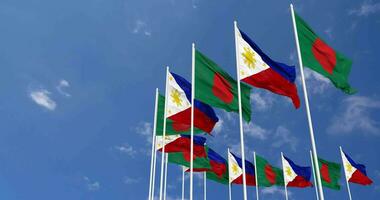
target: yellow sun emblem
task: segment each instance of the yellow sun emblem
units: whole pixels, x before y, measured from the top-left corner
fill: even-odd
[[[288,176],[292,176],[292,172],[290,168],[291,167],[286,167],[286,173]]]
[[[176,90],[172,90],[171,94],[170,95],[172,98],[172,102],[176,104],[177,107],[182,106],[182,99],[180,97],[180,93]]]
[[[233,174],[237,174],[239,169],[239,168],[236,164],[232,164],[232,170]]]
[[[244,47],[244,53],[242,53],[242,55],[244,58],[244,62],[248,67],[249,68],[253,70],[255,66],[256,61],[255,57],[255,53],[249,48],[248,47]]]
[[[346,162],[346,167],[347,171],[351,173],[353,170],[353,168],[351,164],[347,163]]]

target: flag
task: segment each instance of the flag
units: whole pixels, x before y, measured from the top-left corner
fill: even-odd
[[[367,176],[366,172],[366,168],[365,166],[361,164],[357,164],[356,162],[352,160],[352,158],[342,151],[342,158],[344,169],[345,175],[348,182],[355,183],[362,185],[369,185],[373,183],[371,179]]]
[[[320,158],[318,158],[319,166],[319,168],[321,176],[322,186],[328,187],[328,188],[336,190],[340,190],[339,180],[341,176],[340,173],[341,169],[341,165],[340,164],[324,160]]]
[[[246,83],[255,87],[266,89],[274,93],[285,96],[289,97],[292,101],[295,108],[300,108],[300,101],[297,90],[297,87],[295,83],[296,71],[294,66],[289,66],[285,64],[277,62],[273,60],[269,57],[241,30],[237,29],[236,32],[237,52],[239,52],[237,55],[239,72],[241,81]]]
[[[214,151],[210,148],[208,148],[208,159],[210,160],[211,170],[207,171],[206,175],[207,179],[208,179],[224,184],[228,184],[228,178],[229,176],[227,162],[223,157]]]
[[[224,71],[215,63],[200,52],[199,51],[195,51],[195,98],[201,101],[214,107],[218,107],[227,111],[239,112],[237,83],[229,74]],[[245,121],[249,122],[251,118],[250,95],[250,89],[246,84],[241,84],[241,93],[242,111],[243,117]]]
[[[156,136],[156,141],[157,141],[156,145],[158,151],[162,151],[162,143],[164,143],[165,147],[165,153],[167,153],[182,152],[185,157],[186,160],[190,160],[190,156],[191,138],[189,135],[167,135],[169,136],[165,136],[164,142],[163,140],[163,136]],[[204,144],[207,140],[203,137],[199,136],[194,136],[194,143],[193,150],[194,156],[203,157],[207,157],[207,152],[205,151]]]
[[[284,186],[284,179],[282,170],[269,164],[268,161],[261,157],[256,155],[256,163],[257,175],[258,185],[260,186],[269,187],[274,185],[283,186]]]
[[[234,155],[233,153],[229,152],[228,158],[229,174],[229,179],[230,183],[239,184],[243,184],[243,176],[242,159]],[[254,166],[251,162],[247,161],[245,161],[246,183],[247,185],[254,186],[256,185],[255,176],[255,170]]]
[[[288,187],[308,187],[313,185],[310,181],[311,173],[311,167],[303,167],[296,165],[293,161],[288,158],[284,156],[282,158],[283,171],[285,184]]]
[[[356,92],[356,90],[352,88],[348,82],[348,77],[350,73],[351,69],[352,61],[350,60],[340,53],[336,51],[321,39],[303,19],[298,15],[294,12],[295,16],[296,26],[303,65],[315,71],[329,79],[334,85],[337,88],[348,94],[352,94]]]
[[[187,168],[191,167],[190,166],[190,155],[189,157],[190,152],[186,155],[182,152],[177,152],[173,153],[168,153],[168,162],[186,167]],[[207,155],[198,155],[196,154],[198,153],[194,152],[193,166],[193,170],[196,171],[209,171],[211,168],[209,161],[209,159],[205,156]],[[207,147],[202,147],[205,148]]]

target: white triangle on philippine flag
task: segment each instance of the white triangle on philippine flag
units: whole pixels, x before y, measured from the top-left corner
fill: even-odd
[[[343,166],[347,180],[351,180],[350,179],[354,173],[357,169],[351,164],[343,152],[341,154],[342,156]]]
[[[167,89],[168,98],[167,107],[166,112],[167,110],[167,117],[169,117],[181,112],[191,107],[191,102],[187,99],[185,91],[184,91],[176,81],[172,74],[169,71],[167,79],[168,82]]]
[[[168,144],[172,142],[181,137],[180,135],[166,135],[165,138],[165,140],[163,140],[163,136],[156,136],[156,150],[160,150],[163,146]]]
[[[228,153],[228,159],[229,175],[229,182],[232,183],[232,182],[243,174],[243,170],[242,169],[237,162],[234,156],[230,153]]]
[[[297,175],[287,160],[283,157],[282,158],[282,163],[283,167],[284,181],[286,186],[288,183],[293,181],[297,176]]]

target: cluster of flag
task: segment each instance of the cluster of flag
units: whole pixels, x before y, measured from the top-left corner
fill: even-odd
[[[334,189],[340,189],[339,184],[341,165],[318,158],[318,167],[304,167],[298,165],[287,157],[282,155],[282,168],[278,168],[272,165],[264,158],[255,154],[253,163],[245,159],[243,152],[242,159],[228,150],[228,159],[224,158],[206,145],[206,138],[199,135],[203,133],[210,134],[219,120],[213,108],[222,109],[226,111],[239,113],[246,122],[251,121],[251,109],[250,100],[251,86],[268,90],[272,92],[289,98],[297,110],[301,104],[295,83],[296,77],[296,67],[275,61],[265,54],[253,40],[235,25],[236,60],[237,64],[237,81],[212,60],[193,46],[193,65],[192,84],[179,75],[168,70],[166,74],[166,86],[165,97],[157,92],[154,135],[154,150],[166,153],[168,162],[191,168],[195,172],[205,172],[208,179],[224,184],[242,184],[250,186],[270,187],[274,186],[297,187],[310,187],[318,183],[310,183],[312,173],[318,168],[317,174],[321,177],[321,184],[326,187]],[[302,62],[306,66],[331,80],[335,87],[348,94],[352,94],[356,91],[348,84],[348,78],[351,68],[351,61],[333,49],[320,38],[301,17],[294,13],[294,24]],[[348,182],[366,185],[373,183],[366,175],[365,166],[354,162],[348,155],[341,151],[345,175]]]

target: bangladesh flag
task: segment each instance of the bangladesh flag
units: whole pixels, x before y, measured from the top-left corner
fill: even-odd
[[[224,71],[215,63],[200,52],[196,50],[195,55],[195,98],[211,106],[221,108],[227,111],[239,112],[238,100],[238,96],[237,81],[232,78],[229,74]],[[244,120],[249,122],[251,118],[250,95],[250,87],[242,83],[241,84],[242,112]]]
[[[318,160],[321,177],[322,185],[323,186],[336,190],[340,190],[339,180],[341,176],[341,166],[340,164],[324,160],[320,158]]]
[[[352,88],[348,82],[348,77],[350,73],[351,69],[352,61],[350,60],[340,53],[336,51],[323,41],[302,18],[295,13],[295,18],[296,24],[298,37],[302,58],[303,65],[317,72],[322,75],[331,80],[335,87],[340,89],[344,92],[348,94],[352,94],[356,92],[356,90]]]
[[[189,134],[190,132],[190,125],[185,124],[177,122],[174,121],[170,119],[166,119],[166,134],[164,135],[172,135],[185,134]],[[164,96],[160,94],[158,98],[157,107],[156,129],[156,135],[158,136],[162,136],[163,134],[164,115],[165,105],[165,98]],[[203,131],[199,129],[194,127],[194,132],[195,134],[200,133]]]
[[[183,152],[178,152],[174,153],[168,153],[168,162],[176,164],[187,167],[188,169],[190,166],[190,152],[185,153]],[[206,171],[211,170],[210,160],[208,159],[206,154],[203,155],[199,154],[198,156],[196,152],[194,152],[193,159],[194,157],[193,163],[193,167],[194,171]],[[207,151],[207,147],[203,147],[205,148],[205,151]]]
[[[269,187],[273,186],[274,185],[280,186],[284,186],[284,180],[283,173],[282,169],[270,165],[268,161],[261,157],[256,155],[256,166],[257,174],[258,186]]]

